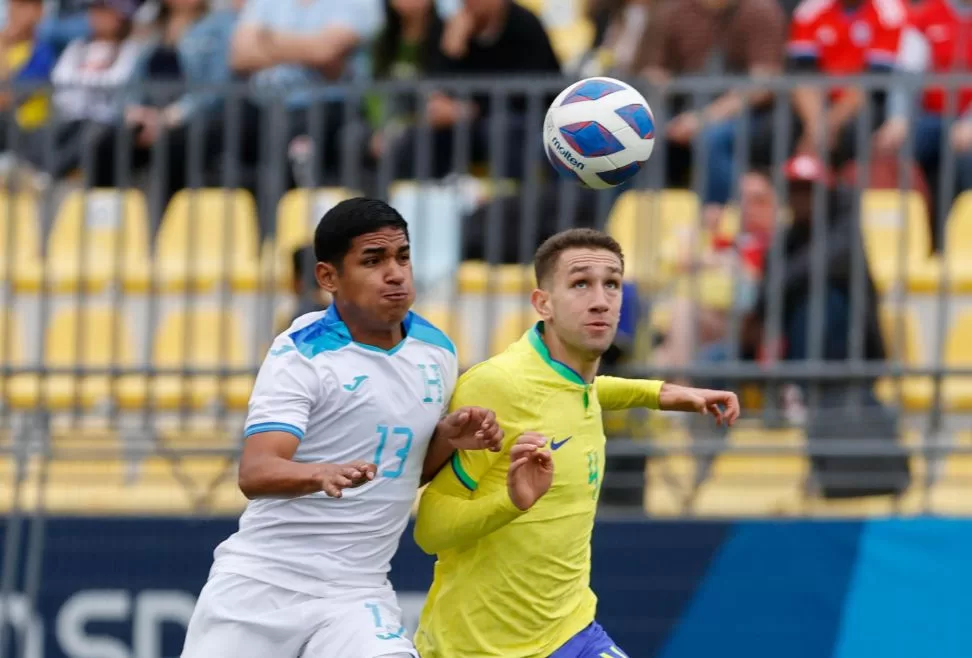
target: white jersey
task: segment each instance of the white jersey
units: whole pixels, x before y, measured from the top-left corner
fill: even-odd
[[[212,573],[233,573],[313,596],[326,596],[336,587],[370,587],[383,585],[418,491],[425,454],[435,426],[447,409],[458,376],[455,348],[445,334],[411,311],[404,321],[405,339],[391,351],[355,343],[333,304],[327,311],[301,315],[285,333],[276,338],[260,370],[250,401],[245,436],[274,430],[292,433],[301,440],[293,460],[310,463],[345,463],[360,459],[378,465],[376,479],[357,488],[344,490],[341,499],[330,498],[322,492],[293,499],[256,499],[249,503],[241,518],[238,531],[217,547]]]

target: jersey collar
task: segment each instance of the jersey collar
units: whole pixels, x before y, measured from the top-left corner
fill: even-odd
[[[410,309],[402,323],[402,340],[396,345],[388,350],[378,347],[354,341],[347,326],[339,314],[336,304],[331,303],[324,313],[323,324],[326,330],[347,343],[352,343],[364,349],[390,355],[394,354],[402,348],[407,341],[414,315]]]
[[[544,332],[544,321],[538,321],[533,328],[528,331],[528,339],[531,345],[535,350],[548,365],[563,378],[574,384],[585,387],[590,386],[575,370],[563,363],[551,357],[549,350],[543,340],[542,336]]]

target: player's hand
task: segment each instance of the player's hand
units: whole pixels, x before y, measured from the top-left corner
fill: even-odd
[[[695,412],[705,415],[711,414],[716,420],[718,424],[731,426],[740,415],[740,406],[736,394],[729,391],[702,389],[678,386],[666,383],[663,387],[659,397],[659,407],[664,410]]]
[[[341,498],[343,489],[358,487],[374,479],[377,472],[377,465],[359,460],[346,464],[320,464],[317,475],[323,492],[333,498]]]
[[[435,433],[446,439],[455,450],[479,450],[486,449],[496,453],[502,449],[504,434],[497,422],[493,411],[478,407],[461,407],[440,420]]]
[[[507,481],[508,492],[511,500],[518,509],[525,511],[531,508],[549,489],[552,483],[554,469],[551,453],[546,448],[547,438],[535,432],[527,432],[520,436],[511,449]]]

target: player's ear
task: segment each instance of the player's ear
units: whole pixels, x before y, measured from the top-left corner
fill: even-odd
[[[319,286],[327,292],[333,295],[337,289],[337,269],[333,264],[326,262],[318,262],[315,267],[315,277]]]
[[[543,289],[537,288],[532,291],[530,300],[533,307],[539,316],[545,321],[550,319],[552,315],[552,311],[550,307],[550,294]]]

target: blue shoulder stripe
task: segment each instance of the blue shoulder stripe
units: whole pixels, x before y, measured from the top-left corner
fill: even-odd
[[[417,340],[439,347],[448,351],[456,356],[456,349],[453,343],[445,333],[417,314],[413,313],[409,330],[409,336]]]

